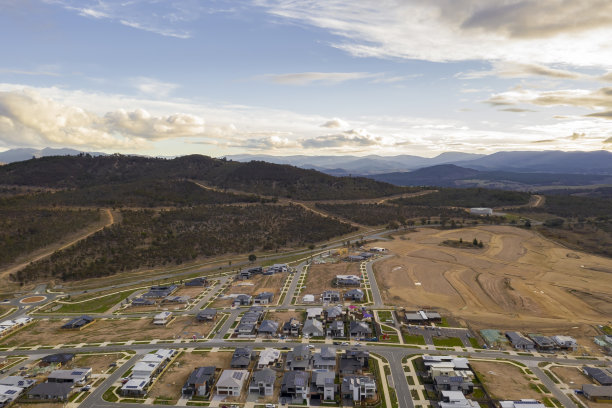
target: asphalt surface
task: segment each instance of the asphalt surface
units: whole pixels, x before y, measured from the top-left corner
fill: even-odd
[[[529,366],[529,368],[542,382],[553,394],[562,404],[566,408],[578,408],[576,404],[567,397],[556,385],[536,364],[535,366]]]
[[[368,277],[370,283],[370,287],[372,294],[374,304],[373,307],[376,308],[385,307],[381,297],[379,288],[377,284],[373,270],[373,263],[374,263],[387,258],[392,255],[387,255],[377,259],[371,262],[366,262],[366,269]]]

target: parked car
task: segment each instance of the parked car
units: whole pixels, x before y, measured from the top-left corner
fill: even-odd
[[[81,389],[81,391],[88,391],[92,388],[91,385],[85,385],[87,386],[83,386]]]

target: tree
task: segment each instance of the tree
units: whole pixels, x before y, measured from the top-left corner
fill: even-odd
[[[478,240],[475,238],[474,237],[472,244],[475,246],[479,245],[478,244]]]
[[[315,249],[315,245],[313,244],[311,244],[307,247],[311,250],[314,250]]]
[[[527,219],[524,224],[525,227],[527,228],[531,228],[531,223],[529,219]]]
[[[255,254],[250,254],[248,257],[249,262],[253,263],[254,262],[256,261],[257,257]]]

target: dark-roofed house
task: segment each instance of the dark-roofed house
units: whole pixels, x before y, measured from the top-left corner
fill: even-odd
[[[318,320],[314,319],[307,319],[302,329],[303,336],[318,337],[324,337],[325,333],[322,322]]]
[[[275,321],[271,320],[264,320],[260,325],[258,332],[262,335],[273,336],[278,332],[279,327],[279,323]]]
[[[252,302],[256,305],[266,305],[271,303],[273,299],[274,296],[272,292],[264,292],[257,294]]]
[[[465,394],[473,392],[473,383],[468,379],[461,376],[447,376],[443,375],[434,377],[434,387],[438,392],[443,391],[460,391]]]
[[[409,324],[417,324],[419,325],[428,324],[432,322],[437,323],[441,322],[442,319],[440,313],[432,311],[418,310],[420,311],[406,311],[404,317],[405,321]]]
[[[202,321],[211,321],[216,319],[217,314],[217,310],[213,309],[206,309],[199,312],[198,313],[196,319],[201,322]]]
[[[253,393],[262,396],[272,396],[274,392],[274,385],[276,377],[276,373],[273,369],[265,368],[254,372],[249,387],[249,393]]]
[[[59,354],[54,354],[43,357],[41,360],[42,365],[59,364],[60,366],[70,361],[74,358],[74,354],[68,353],[57,353]]]
[[[290,320],[289,321],[284,323],[282,330],[283,334],[293,336],[298,336],[300,333],[301,324],[298,320],[294,318],[290,318]]]
[[[134,298],[131,303],[132,306],[150,306],[155,304],[155,301],[141,297],[137,297],[139,298]]]
[[[351,338],[359,338],[368,337],[372,335],[372,330],[369,324],[365,322],[359,321],[351,321],[349,327],[349,333]]]
[[[360,289],[352,289],[344,293],[344,299],[359,302],[363,301],[365,295],[363,291]]]
[[[27,397],[28,399],[44,401],[66,401],[72,390],[71,384],[67,383],[53,383],[45,382],[35,386],[27,392]]]
[[[93,322],[94,320],[92,317],[85,315],[82,316],[74,318],[65,324],[60,327],[63,329],[76,329],[80,330]]]
[[[185,283],[185,286],[206,286],[207,282],[207,279],[204,277],[197,277]]]
[[[339,372],[344,375],[349,374],[360,374],[363,370],[363,369],[368,367],[369,361],[369,352],[355,349],[353,350],[347,350],[341,357],[339,361]]]
[[[178,289],[177,285],[171,284],[173,285],[162,285],[152,286],[148,292],[142,295],[143,297],[148,298],[165,298],[171,294]]]
[[[335,371],[336,367],[336,348],[327,346],[321,346],[321,353],[315,353],[313,357],[313,369],[325,370],[330,371]]]
[[[506,336],[509,340],[514,348],[520,350],[535,350],[535,343],[531,340],[518,332],[510,331],[505,333]]]
[[[612,386],[599,386],[591,384],[583,384],[582,387],[582,391],[585,397],[590,400],[596,402],[612,402]]]
[[[535,335],[529,335],[529,336],[533,342],[534,342],[537,349],[543,351],[548,351],[553,350],[557,347],[555,341],[554,343],[553,339],[547,336]]]
[[[338,291],[332,290],[328,290],[323,292],[321,296],[321,300],[324,302],[336,302],[340,301],[340,294]]]
[[[359,376],[345,376],[342,381],[341,390],[342,398],[354,401],[362,401],[374,398],[376,394],[376,382],[373,377]]]
[[[592,378],[598,383],[603,386],[612,386],[612,375],[608,372],[600,368],[594,367],[584,366],[583,371],[587,376]]]
[[[311,399],[318,399],[326,401],[330,401],[334,400],[336,391],[337,391],[337,386],[335,382],[335,372],[323,370],[321,371],[313,371],[312,377],[311,392]]]
[[[293,403],[304,403],[308,396],[309,382],[309,374],[303,371],[287,371],[284,375],[281,386],[281,392],[280,394],[281,398],[288,398]]]
[[[341,320],[337,320],[332,322],[327,326],[326,331],[326,335],[329,337],[345,337],[345,327],[344,322],[340,321]]]
[[[287,353],[286,362],[286,369],[291,370],[304,371],[310,369],[311,357],[311,352],[309,348],[305,345],[296,346],[292,351]]]
[[[338,306],[333,306],[325,309],[324,312],[325,319],[329,322],[334,321],[337,319],[341,318],[343,315],[343,311],[342,307]]]
[[[182,389],[182,393],[183,397],[188,398],[195,396],[208,396],[214,384],[215,376],[215,366],[206,366],[204,367],[197,367],[192,371]]]
[[[231,368],[248,368],[250,364],[252,356],[252,350],[249,348],[236,348],[233,354],[230,364]]]
[[[252,300],[252,296],[244,294],[239,294],[234,298],[233,305],[236,306],[247,306],[251,304]]]
[[[47,382],[63,383],[67,383],[73,385],[82,385],[86,383],[90,377],[92,372],[92,368],[75,368],[70,370],[55,370],[51,372],[47,378]]]

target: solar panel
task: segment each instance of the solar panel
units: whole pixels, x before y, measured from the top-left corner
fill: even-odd
[[[243,373],[239,371],[237,371],[233,373],[233,378],[239,380],[243,377]]]

